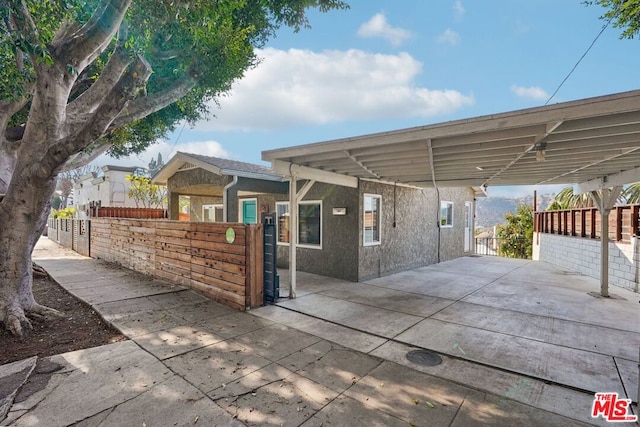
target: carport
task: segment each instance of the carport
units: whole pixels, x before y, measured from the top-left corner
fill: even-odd
[[[589,193],[601,214],[601,236],[608,236],[608,216],[624,184],[640,181],[640,90],[473,118],[266,151],[262,153],[263,160],[270,161],[275,172],[290,177],[291,240],[295,242],[297,203],[316,181],[355,187],[359,178],[429,188],[460,187],[483,187],[511,185],[574,184],[580,193]],[[608,297],[608,241],[601,239],[601,254],[600,295]],[[290,252],[290,297],[295,298],[296,282],[296,250]],[[307,180],[301,190],[297,189],[297,180]]]

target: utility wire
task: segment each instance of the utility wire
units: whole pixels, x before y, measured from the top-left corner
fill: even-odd
[[[571,70],[548,99],[544,105],[546,105],[551,101],[561,88],[568,79],[573,73],[581,62],[585,57],[606,29],[616,14],[613,14],[608,20],[583,54],[576,63]]]
[[[184,121],[182,126],[171,147],[168,155],[167,158],[171,155],[179,140],[186,125],[186,121]]]

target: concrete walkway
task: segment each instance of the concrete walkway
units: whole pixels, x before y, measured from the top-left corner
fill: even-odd
[[[442,298],[464,299],[446,281],[446,271],[433,280],[445,295],[417,299],[415,289],[407,291],[405,303],[414,313],[398,312],[399,300],[385,296],[385,285],[326,282],[317,276],[308,276],[307,296],[280,304],[288,307],[268,306],[244,314],[203,298],[191,291],[96,260],[80,256],[42,238],[33,257],[64,287],[87,303],[131,339],[128,341],[0,367],[0,383],[8,379],[19,385],[27,377],[1,425],[32,426],[212,425],[397,426],[549,425],[566,426],[605,422],[591,419],[589,408],[592,399],[588,394],[495,368],[486,363],[491,346],[501,343],[498,338],[476,355],[483,364],[445,356],[445,363],[434,369],[411,364],[404,357],[407,349],[438,344],[447,351],[456,336],[464,353],[472,350],[464,331],[445,328],[449,323]],[[356,291],[363,286],[377,290],[378,305],[359,302],[357,292],[336,299],[335,293]],[[319,298],[319,310],[325,310],[328,320],[300,312],[310,297]],[[498,295],[509,295],[502,289],[488,294],[473,292],[474,283],[463,296],[490,299]],[[476,324],[482,320],[495,324],[481,312],[463,321]],[[420,324],[426,320],[437,321],[424,313],[440,313],[442,325]],[[413,287],[408,277],[397,283]],[[424,336],[433,336],[436,341],[425,343]]]
[[[491,257],[465,257],[356,284],[299,272],[298,299],[281,298],[276,305],[256,309],[253,314],[307,331],[342,345],[445,379],[559,414],[589,422],[594,392],[611,391],[638,402],[638,359],[640,347],[640,295],[617,287],[611,287],[612,299],[595,298],[588,292],[599,289],[599,283],[591,278],[563,270],[546,263]],[[416,348],[437,351],[443,357],[443,363],[434,367],[416,365],[407,359],[406,354]],[[281,271],[281,296],[287,295],[287,271]]]

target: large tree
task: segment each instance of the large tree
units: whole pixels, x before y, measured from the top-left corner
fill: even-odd
[[[305,11],[312,7],[323,11],[346,8],[346,4],[338,0],[0,0],[0,322],[13,333],[21,335],[30,324],[27,316],[47,314],[53,311],[38,304],[32,294],[32,251],[45,225],[58,173],[86,163],[108,150],[117,155],[139,152],[182,120],[192,123],[208,111],[206,105],[229,90],[232,83],[259,62],[253,50],[263,45],[282,24],[297,30],[308,25]]]
[[[588,0],[583,3],[590,5],[597,4],[607,9],[601,19],[613,22],[614,27],[622,29],[621,38],[633,38],[640,35],[640,0]]]

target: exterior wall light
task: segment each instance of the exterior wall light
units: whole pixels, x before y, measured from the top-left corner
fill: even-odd
[[[540,142],[535,144],[534,148],[536,152],[536,161],[540,162],[545,161],[546,155],[546,143],[542,142]]]

